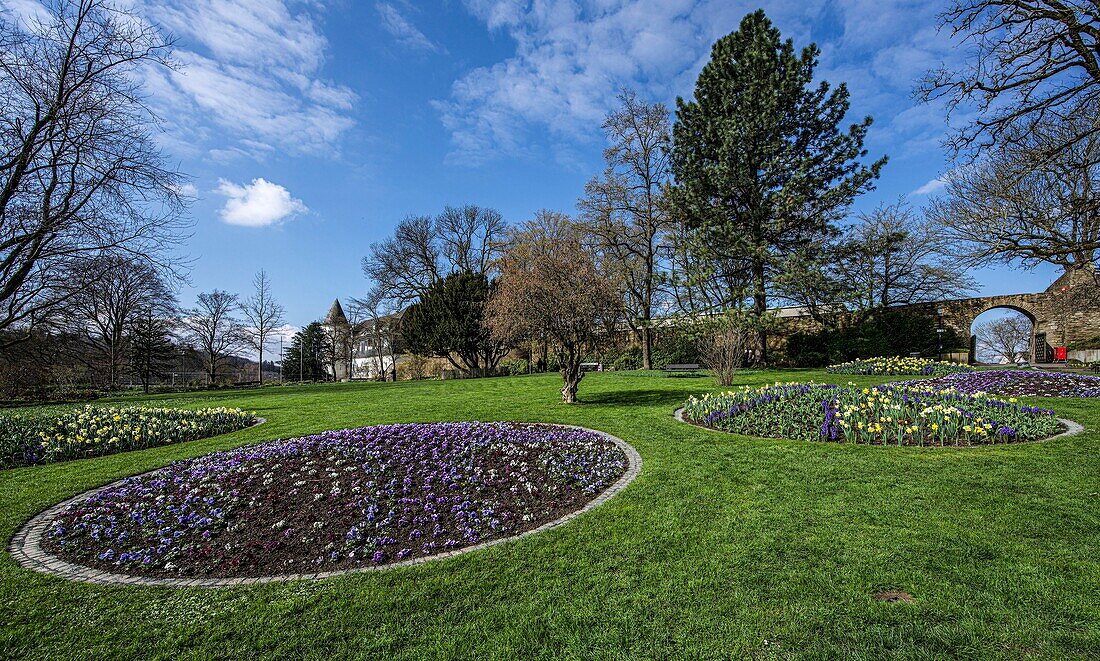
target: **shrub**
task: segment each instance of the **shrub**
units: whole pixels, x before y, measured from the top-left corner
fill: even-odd
[[[406,380],[422,380],[427,379],[430,359],[424,355],[413,353],[404,361],[397,365],[398,378]]]
[[[529,374],[529,361],[521,358],[516,359],[504,359],[499,363],[498,368],[501,375],[505,375],[512,376]]]
[[[659,332],[655,342],[652,359],[654,368],[659,369],[671,364],[699,363],[701,359],[696,335],[683,331]]]
[[[923,356],[934,356],[938,354],[940,339],[936,331],[937,323],[935,316],[926,311],[907,309],[887,309],[876,311],[847,325],[836,328],[828,328],[812,333],[795,333],[788,337],[784,351],[786,362],[794,366],[819,367],[848,360],[877,356],[906,355],[917,351]],[[969,338],[961,337],[949,327],[942,336],[943,351],[947,351],[957,347],[969,346]]]
[[[727,317],[711,324],[708,330],[699,340],[701,363],[712,371],[719,384],[723,386],[731,385],[738,369],[742,367],[746,360],[746,350],[751,346],[754,335],[748,325],[733,317]]]

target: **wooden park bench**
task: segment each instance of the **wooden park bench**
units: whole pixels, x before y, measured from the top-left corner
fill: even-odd
[[[697,374],[701,368],[699,364],[691,363],[686,364],[669,364],[662,368],[663,372],[670,376],[674,374],[686,374],[697,375]]]

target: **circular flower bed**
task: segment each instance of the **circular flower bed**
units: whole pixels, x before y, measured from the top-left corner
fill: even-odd
[[[1063,426],[1051,410],[956,391],[923,387],[925,382],[915,382],[912,386],[890,385],[867,388],[811,383],[782,384],[693,397],[684,405],[683,418],[689,422],[726,431],[755,436],[890,445],[964,446],[1037,440],[1057,434]]]
[[[193,410],[143,407],[107,407],[90,405],[75,410],[37,409],[0,413],[0,468],[37,464],[104,455],[200,439],[240,430],[258,422],[255,414],[234,408],[213,408]]]
[[[957,374],[929,380],[921,383],[929,386],[951,388],[964,393],[990,393],[1005,396],[1088,397],[1100,397],[1100,377],[1094,376],[1061,372],[1022,370],[986,370],[963,374]]]
[[[939,376],[972,371],[971,367],[961,364],[924,358],[902,357],[878,357],[866,359],[860,359],[827,367],[827,372],[835,374],[862,375],[910,375]]]
[[[532,529],[582,507],[621,477],[629,464],[625,454],[611,439],[587,430],[540,424],[486,423],[433,423],[376,426],[338,431],[245,447],[174,463],[164,469],[129,478],[67,506],[48,526],[42,548],[64,560],[109,571],[168,577],[241,577],[322,572],[383,564],[441,553]]]

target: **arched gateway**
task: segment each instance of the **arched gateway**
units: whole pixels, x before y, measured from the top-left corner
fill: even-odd
[[[974,361],[974,344],[970,328],[978,316],[991,309],[1004,308],[1015,310],[1025,315],[1032,323],[1033,330],[1030,351],[1031,360],[1038,363],[1051,362],[1054,358],[1054,346],[1067,346],[1078,341],[1100,336],[1100,307],[1080,304],[1081,297],[1074,297],[1069,293],[1074,286],[1095,286],[1076,282],[1071,274],[1065,274],[1042,293],[1021,294],[952,300],[934,304],[936,313],[942,325],[956,331],[960,336],[971,337],[970,360]]]

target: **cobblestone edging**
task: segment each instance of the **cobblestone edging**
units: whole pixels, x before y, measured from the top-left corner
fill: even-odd
[[[224,587],[296,580],[312,580],[370,571],[382,571],[393,568],[411,566],[472,552],[539,533],[562,525],[602,504],[628,486],[641,472],[642,460],[638,452],[623,440],[604,432],[573,425],[557,425],[591,432],[611,441],[625,453],[627,460],[627,469],[619,480],[581,508],[558,519],[517,535],[493,540],[447,552],[378,566],[370,566],[325,572],[242,578],[210,578],[206,579],[145,577],[115,573],[67,562],[49,553],[40,546],[50,523],[60,511],[71,504],[89,497],[114,485],[117,481],[80,494],[45,510],[34,517],[16,533],[9,546],[9,551],[19,564],[25,568],[77,581],[105,585],[136,585],[170,587]]]
[[[1063,418],[1057,418],[1066,427],[1066,431],[1053,436],[1037,440],[1012,443],[980,445],[954,446],[904,446],[908,447],[924,447],[936,449],[940,448],[969,449],[988,447],[1004,447],[1016,445],[1023,445],[1046,442],[1060,438],[1076,435],[1085,431],[1085,427],[1074,421]],[[684,407],[679,407],[674,412],[674,416],[677,421],[711,431],[726,434],[731,433],[723,430],[694,424],[684,420],[683,415]]]

